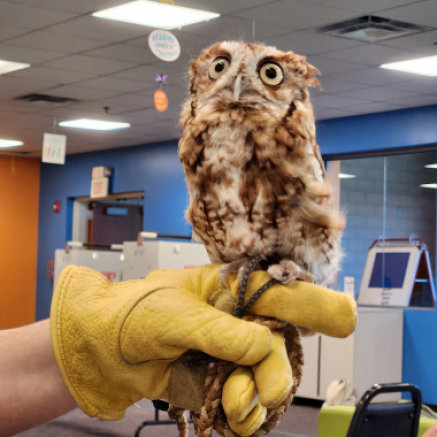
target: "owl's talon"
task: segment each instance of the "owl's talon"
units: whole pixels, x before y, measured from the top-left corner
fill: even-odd
[[[220,281],[223,288],[227,288],[226,280],[229,275],[234,272],[238,272],[238,279],[240,284],[246,268],[249,262],[246,258],[241,260],[237,260],[227,264],[222,265],[220,269]]]
[[[301,272],[300,268],[297,264],[290,260],[282,260],[279,264],[275,264],[270,266],[267,271],[269,275],[286,286],[296,280],[299,276]]]

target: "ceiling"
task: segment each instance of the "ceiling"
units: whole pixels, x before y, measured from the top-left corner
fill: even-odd
[[[40,156],[43,132],[54,132],[54,122],[87,117],[131,123],[131,128],[117,131],[99,132],[56,127],[56,132],[66,134],[68,153],[78,153],[174,139],[180,137],[179,113],[188,89],[186,75],[190,59],[197,57],[201,49],[219,40],[239,38],[252,42],[255,27],[255,40],[305,55],[321,72],[322,91],[312,90],[312,100],[318,120],[437,104],[437,78],[426,77],[380,69],[379,64],[437,54],[437,30],[388,40],[375,44],[313,33],[307,29],[369,14],[437,28],[437,0],[175,0],[178,6],[194,7],[222,14],[220,18],[171,31],[177,36],[182,48],[181,58],[174,62],[164,62],[155,57],[148,48],[147,37],[153,28],[101,19],[89,15],[95,11],[125,3],[130,0],[2,0],[0,4],[0,59],[33,64],[31,68],[0,76],[0,138],[23,140],[25,144],[13,152]],[[78,99],[78,103],[56,108],[14,101],[17,96],[36,92]],[[159,114],[153,107],[153,95],[158,86],[155,81],[156,73],[168,74],[168,84],[163,87],[169,99],[169,109]],[[10,153],[10,149],[3,149],[1,153]]]

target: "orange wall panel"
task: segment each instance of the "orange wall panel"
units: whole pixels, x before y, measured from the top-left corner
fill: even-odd
[[[35,320],[36,285],[38,227],[39,184],[40,176],[40,163],[38,159],[19,158],[7,156],[0,156],[0,329],[12,328],[30,323]]]

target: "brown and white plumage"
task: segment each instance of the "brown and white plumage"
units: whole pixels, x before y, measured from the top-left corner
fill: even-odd
[[[292,52],[283,52],[272,47],[238,42],[225,42],[215,44],[202,52],[199,58],[190,64],[190,99],[186,102],[182,113],[183,137],[179,143],[179,153],[185,172],[190,198],[187,218],[192,223],[194,232],[205,243],[211,262],[228,263],[260,256],[264,260],[277,263],[281,260],[289,260],[313,274],[316,283],[325,285],[330,283],[336,275],[341,256],[340,239],[344,224],[344,215],[332,206],[331,190],[315,137],[315,123],[307,87],[320,85],[315,76],[317,70],[306,62],[305,58]],[[283,74],[282,82],[276,84],[279,75]]]

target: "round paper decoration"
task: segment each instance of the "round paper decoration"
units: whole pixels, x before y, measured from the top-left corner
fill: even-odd
[[[156,109],[160,112],[164,112],[168,107],[168,99],[166,95],[162,90],[159,89],[155,92],[154,97],[154,104]]]
[[[169,62],[174,61],[179,58],[180,52],[180,45],[177,39],[171,32],[164,30],[155,30],[149,35],[148,42],[150,48],[153,54],[160,59]]]

